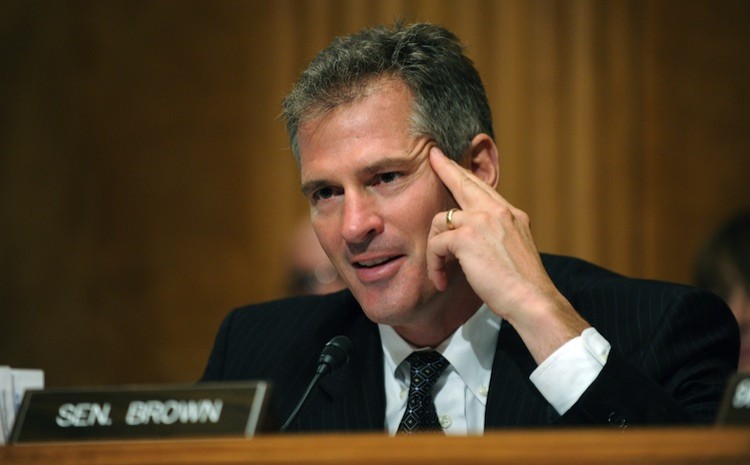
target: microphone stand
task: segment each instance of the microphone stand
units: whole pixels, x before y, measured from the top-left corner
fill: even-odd
[[[348,362],[349,356],[352,346],[352,342],[348,337],[339,335],[331,339],[323,349],[319,358],[316,373],[308,385],[306,390],[300,399],[290,416],[280,429],[280,432],[285,432],[302,411],[309,400],[311,392],[315,388],[322,377],[341,367]]]

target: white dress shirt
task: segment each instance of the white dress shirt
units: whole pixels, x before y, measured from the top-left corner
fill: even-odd
[[[476,313],[436,348],[450,364],[442,373],[433,390],[433,395],[439,420],[446,434],[455,435],[482,434],[484,430],[484,419],[490,379],[502,319],[493,313],[486,305],[482,305]],[[588,328],[582,334],[563,345],[534,370],[529,378],[560,415],[567,411],[578,399],[598,375],[607,359],[610,348],[609,344],[594,328]],[[386,401],[385,428],[391,435],[395,435],[406,408],[410,379],[410,366],[405,360],[413,351],[427,348],[417,348],[402,339],[391,326],[379,325],[384,358],[384,373]]]

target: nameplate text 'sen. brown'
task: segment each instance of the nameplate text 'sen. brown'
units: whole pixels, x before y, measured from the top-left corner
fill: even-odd
[[[263,431],[274,431],[278,422],[272,412],[270,398],[271,388],[268,382],[259,381],[239,383],[211,383],[190,385],[152,386],[129,386],[77,389],[51,389],[26,392],[10,438],[12,443],[34,442],[193,437],[242,436],[250,437]]]

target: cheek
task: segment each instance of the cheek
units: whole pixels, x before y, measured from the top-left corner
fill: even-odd
[[[427,223],[428,231],[433,219],[439,212],[446,211],[455,205],[454,201],[448,190],[444,186],[435,176],[434,178],[429,180],[427,188],[423,190],[417,201],[419,210],[416,213],[422,217]]]
[[[332,250],[337,236],[335,228],[332,221],[313,217],[312,222],[313,228],[320,244],[326,253],[327,255]]]
[[[450,198],[442,188],[442,184],[426,183],[427,185],[410,195],[403,198],[397,205],[391,204],[388,216],[389,220],[396,228],[409,235],[416,241],[426,243],[433,220],[436,214],[449,208],[452,204]]]

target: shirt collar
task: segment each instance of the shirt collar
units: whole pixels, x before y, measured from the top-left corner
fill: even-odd
[[[478,390],[489,386],[491,370],[497,345],[498,334],[502,319],[491,311],[487,305],[483,304],[469,319],[435,349],[440,353],[450,362],[451,366],[478,399],[486,399],[486,391],[483,395]],[[386,325],[378,324],[384,356],[384,360],[387,372],[398,377],[397,369],[401,364],[413,351],[421,349],[410,344],[400,337],[392,327]]]

